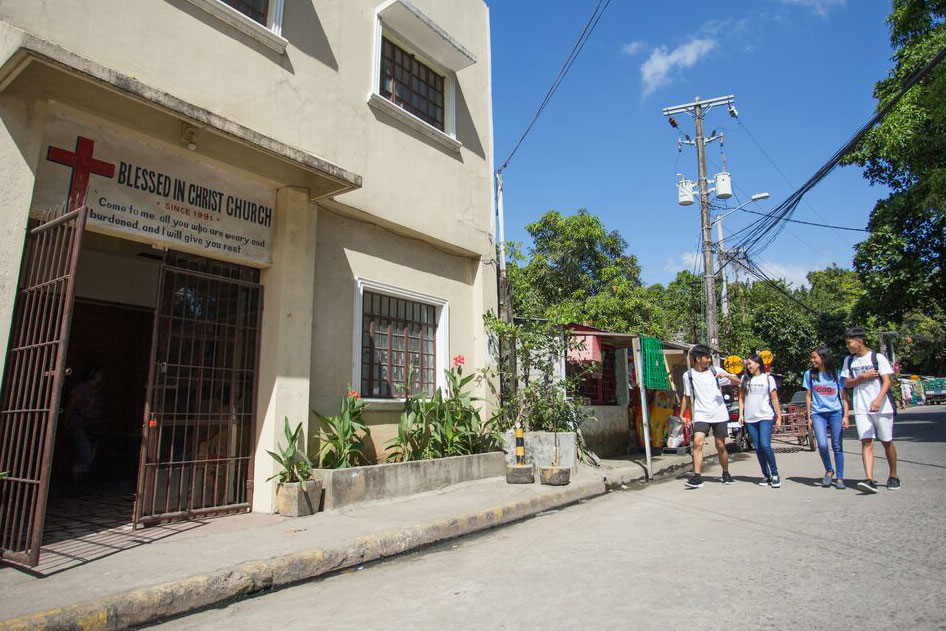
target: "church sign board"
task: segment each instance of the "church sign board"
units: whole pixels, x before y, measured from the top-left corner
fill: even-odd
[[[257,267],[266,267],[272,263],[272,243],[275,231],[275,189],[207,163],[137,140],[66,118],[60,118],[50,122],[37,175],[31,213],[39,218],[50,209],[80,207],[84,198],[89,211],[87,226],[89,230],[172,249]]]

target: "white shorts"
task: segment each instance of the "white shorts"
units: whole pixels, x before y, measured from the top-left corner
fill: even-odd
[[[860,439],[875,439],[885,442],[893,441],[893,429],[894,415],[891,413],[877,413],[855,413],[855,419],[856,427]]]

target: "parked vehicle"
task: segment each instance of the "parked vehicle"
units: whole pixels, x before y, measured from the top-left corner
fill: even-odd
[[[942,377],[938,378],[927,378],[923,380],[923,385],[925,392],[925,400],[926,404],[941,404],[946,403],[946,378]]]

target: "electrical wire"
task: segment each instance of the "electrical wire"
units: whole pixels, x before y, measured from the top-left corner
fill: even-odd
[[[788,218],[784,218],[780,221],[786,221],[791,223],[795,223],[817,227],[828,228],[835,230],[840,230],[862,232],[870,232],[865,228],[860,228],[827,224],[817,223]],[[751,210],[744,208],[740,211],[762,216],[766,216],[766,213]]]
[[[569,71],[598,24],[602,16],[610,4],[612,0],[599,0],[598,3],[558,74],[549,89],[528,126],[520,137],[517,143],[498,171],[500,175],[506,168],[541,115]]]
[[[786,225],[785,218],[790,218],[805,195],[837,166],[843,158],[857,147],[871,128],[881,121],[912,87],[929,74],[946,56],[946,48],[943,48],[925,65],[913,73],[894,96],[880,107],[857,131],[846,144],[836,151],[827,162],[823,165],[798,189],[784,201],[752,224],[753,228],[741,238],[736,247],[751,255],[761,252],[773,242]]]

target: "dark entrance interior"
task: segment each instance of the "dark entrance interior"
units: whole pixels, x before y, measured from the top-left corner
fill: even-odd
[[[63,416],[57,438],[51,492],[54,497],[101,496],[118,494],[130,497],[134,493],[137,479],[142,417],[145,401],[154,311],[137,306],[99,302],[77,298],[74,308],[71,341],[67,356],[67,365],[72,370],[66,382],[63,401],[68,402],[68,395],[99,366],[106,376],[102,385],[104,414],[100,426],[96,428],[96,453],[88,473],[73,473],[78,458],[73,429],[70,425],[70,419]]]

